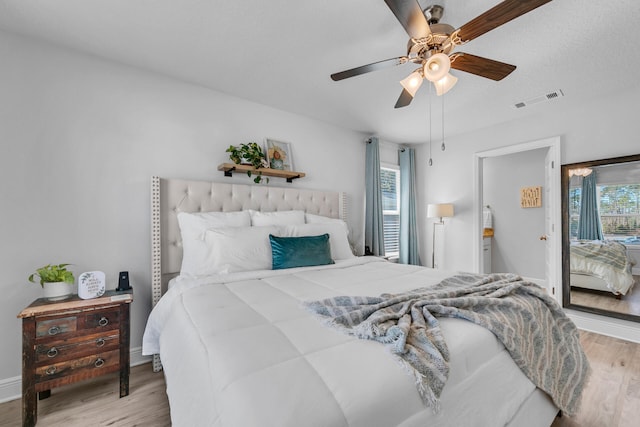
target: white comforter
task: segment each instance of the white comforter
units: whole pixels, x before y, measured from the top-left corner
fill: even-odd
[[[587,283],[584,287],[610,291],[615,294],[626,295],[633,287],[635,283],[632,273],[632,268],[635,262],[628,253],[625,246],[619,242],[611,241],[580,241],[571,243],[570,270],[571,274],[576,274],[593,276],[602,279],[605,283],[606,287],[594,286],[598,283],[594,281],[582,281],[578,277],[572,285],[580,287],[582,283]],[[592,256],[584,256],[576,254],[574,249],[579,247],[591,248]]]
[[[324,326],[300,305],[301,301],[340,295],[378,295],[384,292],[400,292],[439,282],[452,273],[384,262],[376,258],[358,258],[329,266],[235,274],[197,279],[179,278],[151,313],[143,339],[143,354],[160,353],[165,373],[173,426],[262,426],[360,426],[364,427],[385,426],[505,426],[535,388],[514,363],[494,335],[481,327],[459,319],[439,319],[451,354],[451,374],[441,397],[441,411],[437,414],[422,404],[413,380],[380,344],[351,337]]]

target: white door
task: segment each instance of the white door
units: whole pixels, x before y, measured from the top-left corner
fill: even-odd
[[[555,225],[552,218],[552,203],[549,202],[552,200],[551,182],[553,181],[552,176],[555,165],[550,157],[551,149],[548,149],[545,158],[545,184],[543,188],[543,201],[545,220],[545,233],[539,237],[540,239],[545,246],[545,286],[550,293],[554,294],[553,284],[551,278],[553,274],[552,271],[552,261],[555,255],[552,249],[553,245],[550,244],[553,238],[553,234],[555,231]]]
[[[549,293],[554,296],[560,303],[561,293],[561,224],[556,222],[560,217],[560,205],[561,201],[560,192],[560,170],[558,146],[550,146],[545,157],[545,185],[543,193],[543,200],[545,215],[545,233],[543,242],[546,246],[545,255],[545,269],[546,287]]]

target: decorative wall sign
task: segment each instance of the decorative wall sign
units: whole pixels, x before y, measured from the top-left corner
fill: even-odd
[[[533,187],[526,187],[520,189],[520,198],[521,208],[536,208],[542,206],[542,186],[537,186]]]
[[[105,280],[105,273],[100,271],[84,272],[79,276],[78,283],[78,296],[83,299],[90,299],[99,297],[104,294],[106,289]]]

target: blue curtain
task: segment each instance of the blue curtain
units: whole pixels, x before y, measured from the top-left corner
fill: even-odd
[[[604,240],[603,235],[600,217],[598,210],[596,184],[596,173],[594,170],[591,174],[583,178],[582,186],[580,214],[578,226],[578,239],[595,240]]]
[[[416,203],[415,174],[415,150],[410,148],[406,148],[399,151],[400,167],[400,225],[399,248],[399,263],[417,265],[421,265],[418,250],[417,215]]]
[[[383,211],[380,170],[379,141],[377,137],[372,137],[366,145],[365,186],[365,245],[374,256],[384,256],[385,252],[384,244]]]

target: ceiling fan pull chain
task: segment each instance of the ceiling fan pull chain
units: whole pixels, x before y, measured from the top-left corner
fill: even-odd
[[[441,95],[442,99],[442,139],[441,150],[445,152],[445,116],[444,99],[445,95],[443,94]]]
[[[429,116],[429,159],[428,163],[431,167],[433,163],[432,156],[432,122],[431,105],[432,99],[431,88],[432,84],[429,84],[429,110],[428,108]]]

